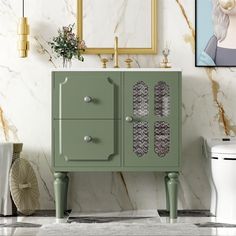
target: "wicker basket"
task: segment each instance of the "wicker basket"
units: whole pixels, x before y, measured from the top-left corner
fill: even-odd
[[[14,143],[13,146],[13,152],[12,163],[18,158],[20,157],[20,153],[21,153],[23,147],[23,143]],[[11,197],[12,205],[12,214],[13,216],[17,216],[17,209],[12,199],[12,195]]]

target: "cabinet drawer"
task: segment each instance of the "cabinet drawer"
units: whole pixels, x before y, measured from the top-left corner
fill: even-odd
[[[63,160],[67,162],[80,161],[109,161],[111,157],[115,154],[115,126],[114,121],[110,120],[59,120],[54,121],[55,133],[55,150],[56,158],[65,159]]]
[[[63,72],[57,73],[55,71],[53,82],[53,119],[85,119],[89,118],[96,119],[112,119],[117,118],[118,114],[119,104],[119,99],[118,90],[120,82],[120,73],[112,73],[110,74],[105,72],[99,73],[92,72],[82,73],[61,73]]]

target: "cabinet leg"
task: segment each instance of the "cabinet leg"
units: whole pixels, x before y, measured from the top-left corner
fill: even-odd
[[[64,211],[67,211],[67,200],[68,192],[69,178],[66,172],[65,181],[65,186],[66,184],[65,192],[65,198],[64,207]]]
[[[174,172],[170,172],[172,173],[168,173],[169,180],[167,184],[168,188],[169,198],[170,216],[170,220],[174,220],[177,219],[177,210],[178,186],[178,173]]]
[[[170,207],[169,200],[170,202],[168,187],[168,182],[169,180],[168,173],[167,173],[164,179],[165,181],[165,185],[166,199],[166,210],[169,211],[170,211]]]
[[[68,180],[67,174],[63,172],[57,172],[55,173],[54,174],[54,191],[55,195],[56,213],[56,217],[59,218],[63,218],[64,216],[64,214],[65,208],[67,204],[66,202],[67,198]]]

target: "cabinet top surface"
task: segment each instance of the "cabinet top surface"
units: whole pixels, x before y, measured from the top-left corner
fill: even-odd
[[[79,68],[67,69],[61,68],[59,69],[53,69],[52,72],[89,72],[97,72],[95,71],[104,72],[141,72],[179,72],[183,71],[179,68]]]

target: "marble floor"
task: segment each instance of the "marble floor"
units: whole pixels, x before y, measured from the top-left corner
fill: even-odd
[[[145,215],[136,217],[128,216],[122,220],[117,216],[113,217],[106,215],[96,222],[91,222],[89,223],[84,221],[85,217],[79,218],[83,220],[82,223],[74,222],[75,217],[67,224],[68,217],[59,221],[51,214],[38,214],[37,216],[25,217],[21,216],[15,217],[0,217],[0,236],[6,235],[23,236],[55,236],[66,235],[70,236],[79,235],[88,236],[97,235],[118,235],[138,235],[136,236],[147,235],[151,236],[158,235],[164,236],[171,235],[179,236],[192,235],[211,235],[222,236],[231,235],[236,236],[236,225],[218,224],[220,223],[215,224],[216,220],[214,217],[206,216],[201,216],[192,214],[185,214],[188,216],[181,214],[176,223],[170,224],[168,217],[162,216],[149,216]],[[92,220],[100,218],[94,215]],[[104,218],[110,219],[104,222]],[[93,216],[91,214],[86,219]]]

